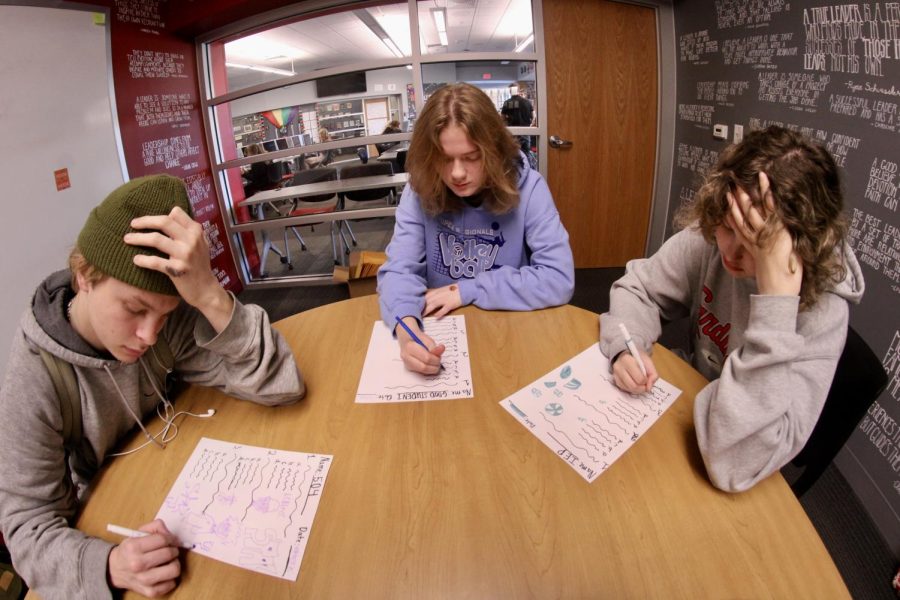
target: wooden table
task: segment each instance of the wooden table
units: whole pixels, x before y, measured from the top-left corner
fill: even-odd
[[[294,407],[267,408],[231,399],[211,390],[191,388],[178,399],[179,410],[216,408],[216,417],[182,423],[177,439],[164,450],[153,447],[114,460],[101,475],[77,525],[89,534],[109,538],[104,526],[109,522],[134,526],[152,519],[201,436],[287,450],[335,455],[297,582],[260,575],[187,552],[182,581],[171,598],[341,598],[849,598],[847,589],[807,516],[780,475],[772,476],[749,491],[735,496],[715,490],[708,481],[695,440],[692,422],[693,397],[706,380],[669,351],[657,346],[654,357],[660,374],[684,392],[642,439],[590,485],[499,406],[498,402],[598,340],[597,315],[569,306],[528,313],[490,312],[468,307],[458,312],[466,316],[475,392],[474,399],[362,406],[353,402],[373,323],[379,317],[375,295],[321,307],[283,320],[277,326],[294,350],[309,387],[308,398]]]

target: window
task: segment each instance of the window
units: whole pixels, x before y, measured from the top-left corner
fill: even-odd
[[[236,256],[242,257],[244,283],[265,283],[288,279],[297,282],[330,280],[335,263],[346,263],[352,250],[383,250],[390,240],[399,188],[382,196],[339,192],[346,179],[374,169],[392,182],[401,181],[406,149],[418,109],[436,87],[458,81],[472,82],[493,98],[499,112],[515,93],[531,107],[532,122],[510,121],[510,126],[533,131],[515,131],[529,157],[535,161],[539,138],[536,60],[531,0],[513,0],[499,4],[444,0],[412,1],[360,6],[358,2],[326,14],[299,14],[268,28],[256,27],[248,35],[237,32],[204,43],[208,74],[207,124],[216,139],[213,167],[226,227]],[[411,19],[418,23],[419,44],[413,49]]]
[[[213,86],[221,93],[237,90],[305,73],[373,60],[409,57],[411,53],[410,32],[407,3],[397,3],[309,17],[302,17],[268,30],[247,36],[224,40],[224,71]]]
[[[418,18],[421,51],[423,55],[465,52],[515,52],[534,51],[534,37],[531,0],[512,0],[503,3],[477,2],[464,2],[449,0],[426,0],[418,3]]]

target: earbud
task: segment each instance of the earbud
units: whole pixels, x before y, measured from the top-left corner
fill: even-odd
[[[200,415],[203,417],[212,417],[217,412],[213,409],[209,409],[206,413],[205,415]]]

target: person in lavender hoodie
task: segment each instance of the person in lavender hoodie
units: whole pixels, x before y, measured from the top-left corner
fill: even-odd
[[[378,272],[378,289],[382,319],[396,334],[406,369],[425,374],[437,374],[444,349],[423,331],[421,318],[430,315],[441,317],[459,307],[472,304],[487,310],[532,310],[568,303],[574,291],[574,264],[567,232],[562,224],[547,185],[539,173],[530,168],[489,97],[471,84],[454,84],[441,87],[428,100],[415,126],[406,164],[410,179],[397,208],[394,234],[387,248],[387,261]],[[427,347],[420,346],[398,323],[399,317]]]

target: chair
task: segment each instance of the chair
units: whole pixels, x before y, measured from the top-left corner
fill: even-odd
[[[395,203],[395,193],[393,187],[379,188],[346,192],[342,193],[342,209],[362,208],[369,204],[384,204],[389,205]],[[374,161],[366,164],[362,164],[347,166],[340,170],[340,179],[344,180],[353,178],[383,175],[393,175],[393,168],[390,162]],[[358,242],[347,220],[340,222],[338,229],[347,254],[351,251],[343,232],[343,227],[346,227],[352,241],[352,246],[357,246]]]
[[[302,153],[294,157],[293,162],[293,174],[303,170],[307,170],[309,167],[306,162],[306,158],[309,156],[305,153]]]
[[[247,185],[245,185],[245,196],[249,196],[259,191],[263,191],[277,188],[281,185],[285,172],[283,163],[269,161],[253,163],[250,167],[250,170],[243,176],[247,181]]]
[[[244,188],[245,197],[249,197],[259,192],[280,188],[288,174],[287,168],[284,163],[271,161],[253,163],[247,173],[244,174],[245,183]],[[265,267],[270,251],[276,254],[282,263],[287,262],[286,255],[272,241],[267,231],[262,231],[263,245],[260,257],[260,278],[269,276]],[[257,204],[255,208],[256,218],[261,221],[266,219],[266,210],[267,206],[277,214],[281,216],[281,212],[272,202]]]
[[[293,199],[290,211],[284,216],[293,217],[334,212],[337,208],[339,199],[336,193],[329,193],[312,196],[307,196]],[[293,186],[337,180],[337,169],[323,167],[314,169],[300,171],[294,174],[291,184]],[[285,256],[281,257],[281,262],[287,264],[288,269],[293,269],[288,241],[288,235],[289,231],[294,235],[300,244],[302,252],[308,249],[299,231],[300,224],[284,227],[284,238]],[[334,236],[334,229],[332,224],[331,234],[332,240],[332,247],[335,264],[339,264]],[[314,229],[315,225],[320,223],[306,224]]]
[[[844,445],[870,406],[887,386],[888,378],[880,361],[867,344],[852,327],[848,327],[846,343],[836,368],[835,375],[821,414],[805,446],[792,461],[793,466],[806,467],[791,486],[798,499],[814,484]]]
[[[396,160],[395,158],[396,163],[395,168],[395,173],[400,173],[405,172],[405,166],[408,149],[397,150]]]

